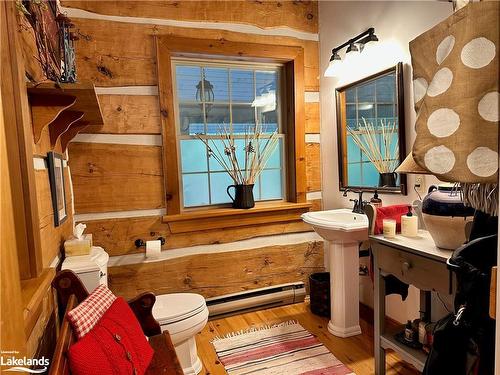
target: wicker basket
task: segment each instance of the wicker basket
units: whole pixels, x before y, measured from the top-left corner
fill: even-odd
[[[310,293],[310,306],[312,313],[321,316],[330,317],[330,276],[329,272],[321,272],[319,273],[315,273],[310,275],[309,279]]]

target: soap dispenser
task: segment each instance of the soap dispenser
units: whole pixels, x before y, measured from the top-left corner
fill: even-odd
[[[382,207],[382,200],[379,198],[377,190],[375,190],[374,194],[370,201],[370,204],[376,207]]]
[[[403,236],[410,237],[416,237],[418,233],[418,217],[412,214],[412,207],[413,206],[409,205],[407,214],[401,216],[401,233]]]

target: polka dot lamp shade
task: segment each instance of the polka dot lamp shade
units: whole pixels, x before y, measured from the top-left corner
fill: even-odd
[[[430,30],[410,42],[410,50],[412,58],[414,99],[417,114],[416,129],[417,135],[412,151],[415,162],[443,180],[466,183],[496,183],[498,179],[499,74],[499,23],[500,1],[483,2],[469,4]]]

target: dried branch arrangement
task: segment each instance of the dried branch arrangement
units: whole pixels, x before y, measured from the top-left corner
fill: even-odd
[[[347,126],[347,131],[352,137],[355,143],[372,163],[379,173],[393,173],[399,164],[399,143],[393,144],[393,139],[392,135],[397,132],[397,124],[395,121],[391,122],[380,119],[380,127],[376,127],[373,123],[369,122],[364,117],[360,123],[357,131]],[[381,140],[383,147],[383,153],[377,139],[377,135],[381,135]],[[394,145],[394,151],[392,149]]]
[[[238,160],[237,151],[236,139],[242,139],[235,136],[232,125],[223,124],[219,125],[219,134],[215,137],[208,137],[204,134],[197,134],[196,137],[206,145],[209,157],[214,158],[217,162],[230,176],[236,185],[248,185],[253,184],[265,167],[270,157],[276,148],[279,142],[279,137],[277,131],[270,133],[265,133],[261,123],[257,123],[253,128],[247,127],[244,134],[244,160]]]

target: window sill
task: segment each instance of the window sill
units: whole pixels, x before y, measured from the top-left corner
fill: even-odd
[[[185,233],[206,230],[227,228],[244,226],[283,222],[298,221],[302,213],[308,212],[312,205],[309,203],[273,202],[271,203],[257,203],[255,207],[250,209],[217,208],[205,210],[198,210],[175,215],[167,215],[163,216],[163,222],[168,224],[172,234]]]

